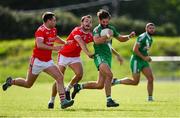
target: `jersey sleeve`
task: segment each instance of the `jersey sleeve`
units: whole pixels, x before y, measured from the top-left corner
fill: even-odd
[[[77,28],[73,29],[73,31],[71,33],[74,39],[76,37],[74,36],[80,35],[80,32],[78,28]]]
[[[111,30],[113,31],[113,35],[114,37],[118,37],[120,34],[116,29],[115,27],[111,26]]]
[[[143,40],[142,41],[143,37],[141,36],[139,36],[136,41],[137,44],[141,45]]]
[[[95,28],[94,28],[93,32],[93,36],[100,36],[100,32],[97,27]]]
[[[43,31],[39,30],[38,29],[35,33],[35,38],[40,38],[44,39],[44,35]]]

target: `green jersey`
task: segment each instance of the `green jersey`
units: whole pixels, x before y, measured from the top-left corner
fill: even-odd
[[[100,44],[96,44],[94,43],[93,47],[94,45],[95,54],[94,61],[97,68],[99,68],[99,66],[101,63],[105,63],[111,68],[112,53],[111,49],[112,51],[112,40],[108,41],[106,43]],[[94,28],[93,32],[93,36],[101,36],[101,32],[104,28],[99,24],[98,26]],[[105,27],[111,29],[113,33],[113,37],[118,37],[120,35],[112,25],[107,26],[109,27]]]
[[[112,40],[105,43],[101,44],[96,44],[94,43],[95,54],[101,54],[108,57],[111,57],[112,54],[111,49],[112,44]],[[94,28],[93,32],[93,36],[101,36],[101,31],[104,29],[100,24]],[[118,37],[119,35],[120,34],[116,31],[115,27],[114,27],[111,25],[107,26],[109,27],[105,27],[111,29],[113,32],[113,37]]]
[[[149,50],[151,46],[153,41],[152,39],[146,31],[145,33],[141,34],[137,39],[136,43],[139,44],[140,47],[139,48],[140,53],[145,56],[148,56],[148,50]],[[139,73],[144,69],[142,68],[149,67],[149,63],[146,61],[145,61],[138,56],[133,52],[133,56],[132,54],[130,61],[130,65],[132,73]]]
[[[150,35],[146,32],[144,32],[144,33],[140,35],[137,39],[136,43],[139,44],[140,47],[139,48],[140,53],[145,56],[148,56],[148,50],[149,50],[151,46],[153,41]],[[139,58],[141,57],[139,57],[134,53],[133,52],[133,56]]]

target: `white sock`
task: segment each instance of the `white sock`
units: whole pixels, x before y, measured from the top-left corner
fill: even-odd
[[[55,97],[51,97],[49,101],[49,103],[54,103],[55,99]]]
[[[121,81],[128,79],[128,77],[125,77],[119,80],[117,80],[116,84],[121,84]]]
[[[112,98],[111,96],[108,96],[106,97],[107,101],[108,102],[113,99]]]
[[[70,90],[73,86],[69,84],[68,85],[66,88],[66,91],[70,91]]]
[[[129,78],[127,77],[125,77],[120,80],[125,80]]]
[[[121,80],[116,78],[113,78],[112,81],[112,85],[116,85],[121,83]]]
[[[80,88],[83,89],[84,87],[84,85],[82,84],[80,84]]]

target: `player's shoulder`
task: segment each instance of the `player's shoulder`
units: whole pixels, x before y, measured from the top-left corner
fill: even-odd
[[[144,33],[140,34],[139,37],[145,37],[146,35],[145,31]]]
[[[74,32],[81,32],[81,27],[78,26],[76,27],[71,31]]]
[[[100,28],[100,25],[98,25],[93,29],[96,30]]]
[[[42,25],[38,27],[35,33],[36,38],[37,36],[41,36],[45,34],[44,32],[46,31],[45,27]]]
[[[140,34],[138,38],[140,42],[141,41],[144,40],[147,36],[145,32],[141,34]]]
[[[37,31],[44,32],[46,29],[47,28],[43,25],[42,25],[38,27]]]
[[[92,35],[92,32],[87,32],[89,33],[84,32],[81,26],[76,27],[74,29],[74,33],[81,35]]]
[[[83,34],[82,29],[80,26],[75,27],[71,32],[71,35],[79,35]]]
[[[100,24],[96,26],[93,30],[93,32],[97,32],[101,30],[102,29]]]
[[[114,29],[116,28],[112,25],[110,24],[109,23],[108,28],[113,29]]]

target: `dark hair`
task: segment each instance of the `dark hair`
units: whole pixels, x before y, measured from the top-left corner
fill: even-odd
[[[111,17],[110,13],[106,10],[102,9],[100,9],[97,13],[97,15],[100,20],[108,18],[110,19]]]
[[[53,17],[54,15],[55,17],[55,14],[51,12],[45,12],[42,16],[43,22],[47,22],[47,20],[51,20]]]
[[[85,18],[89,18],[92,19],[92,16],[90,15],[86,15],[81,17],[81,22],[83,22]]]

